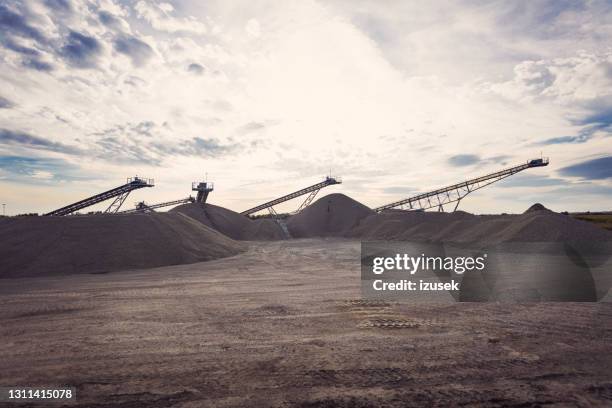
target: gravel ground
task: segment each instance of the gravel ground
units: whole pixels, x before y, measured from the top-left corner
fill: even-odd
[[[246,406],[353,407],[381,406],[392,407],[459,406],[571,407],[612,406],[612,307],[609,303],[487,304],[414,305],[359,299],[359,242],[335,238],[252,243],[245,254],[209,262],[117,273],[1,280],[0,290],[0,386],[75,386],[78,396],[76,407],[242,407]]]

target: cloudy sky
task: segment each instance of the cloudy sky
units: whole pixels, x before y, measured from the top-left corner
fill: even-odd
[[[238,211],[316,182],[328,173],[343,176],[344,185],[327,188],[324,193],[342,192],[372,207],[543,156],[551,156],[551,166],[529,170],[475,194],[461,206],[473,212],[520,212],[536,201],[556,210],[611,210],[612,178],[612,4],[608,1],[447,1],[421,2],[341,0],[333,1],[150,1],[0,0],[0,202],[7,204],[7,213],[44,212],[123,183],[126,177],[136,175],[156,178],[156,188],[136,191],[125,204],[130,208],[137,199],[152,203],[181,198],[190,194],[191,182],[207,177],[216,183],[210,201]],[[293,202],[280,210],[296,209],[300,202]]]

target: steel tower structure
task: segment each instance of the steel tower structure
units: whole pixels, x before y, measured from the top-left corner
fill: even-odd
[[[197,195],[195,201],[202,204],[206,203],[207,198],[210,192],[214,191],[214,183],[205,181],[203,182],[192,182],[192,191],[197,191]]]
[[[205,181],[206,182],[192,182],[192,191],[197,191],[198,193],[196,199],[191,196],[186,198],[165,202],[153,204],[147,204],[143,201],[136,203],[135,209],[125,210],[118,213],[122,214],[139,213],[150,212],[155,212],[156,209],[177,205],[197,202],[203,204],[205,203],[210,192],[214,191],[214,187],[213,183]]]

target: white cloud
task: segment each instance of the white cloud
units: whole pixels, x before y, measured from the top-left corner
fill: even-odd
[[[257,38],[261,35],[261,31],[259,22],[255,19],[250,19],[247,23],[245,29],[246,32],[248,36],[253,38]]]
[[[53,173],[46,171],[36,170],[38,171],[34,171],[31,175],[32,178],[38,179],[49,180],[53,178]]]
[[[174,10],[173,5],[166,3],[158,4],[140,1],[134,7],[139,17],[147,21],[151,26],[157,30],[164,31],[172,33],[179,32],[191,33],[201,35],[208,33],[207,25],[203,22],[199,21],[192,17],[179,18],[171,15]]]
[[[514,77],[510,81],[490,84],[491,90],[511,99],[523,99],[544,98],[566,106],[576,105],[585,106],[597,99],[612,96],[612,48],[599,53],[590,53],[580,52],[570,57],[521,62],[514,69]]]

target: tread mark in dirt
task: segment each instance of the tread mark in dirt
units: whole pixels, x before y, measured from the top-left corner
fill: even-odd
[[[363,308],[370,307],[390,307],[391,305],[390,303],[384,300],[372,299],[350,299],[343,302],[343,307],[359,307]]]
[[[404,320],[380,319],[376,320],[371,320],[365,321],[357,325],[362,328],[370,328],[393,329],[400,329],[417,328],[421,326],[420,322]]]
[[[312,383],[312,386],[333,384],[334,386],[351,387],[396,386],[413,381],[413,377],[405,370],[397,368],[368,368],[366,369],[344,369],[340,370],[326,369],[315,370],[306,372],[304,376]]]
[[[587,388],[587,391],[591,393],[595,394],[600,398],[605,400],[612,401],[612,383],[605,383],[603,384],[593,385]]]

